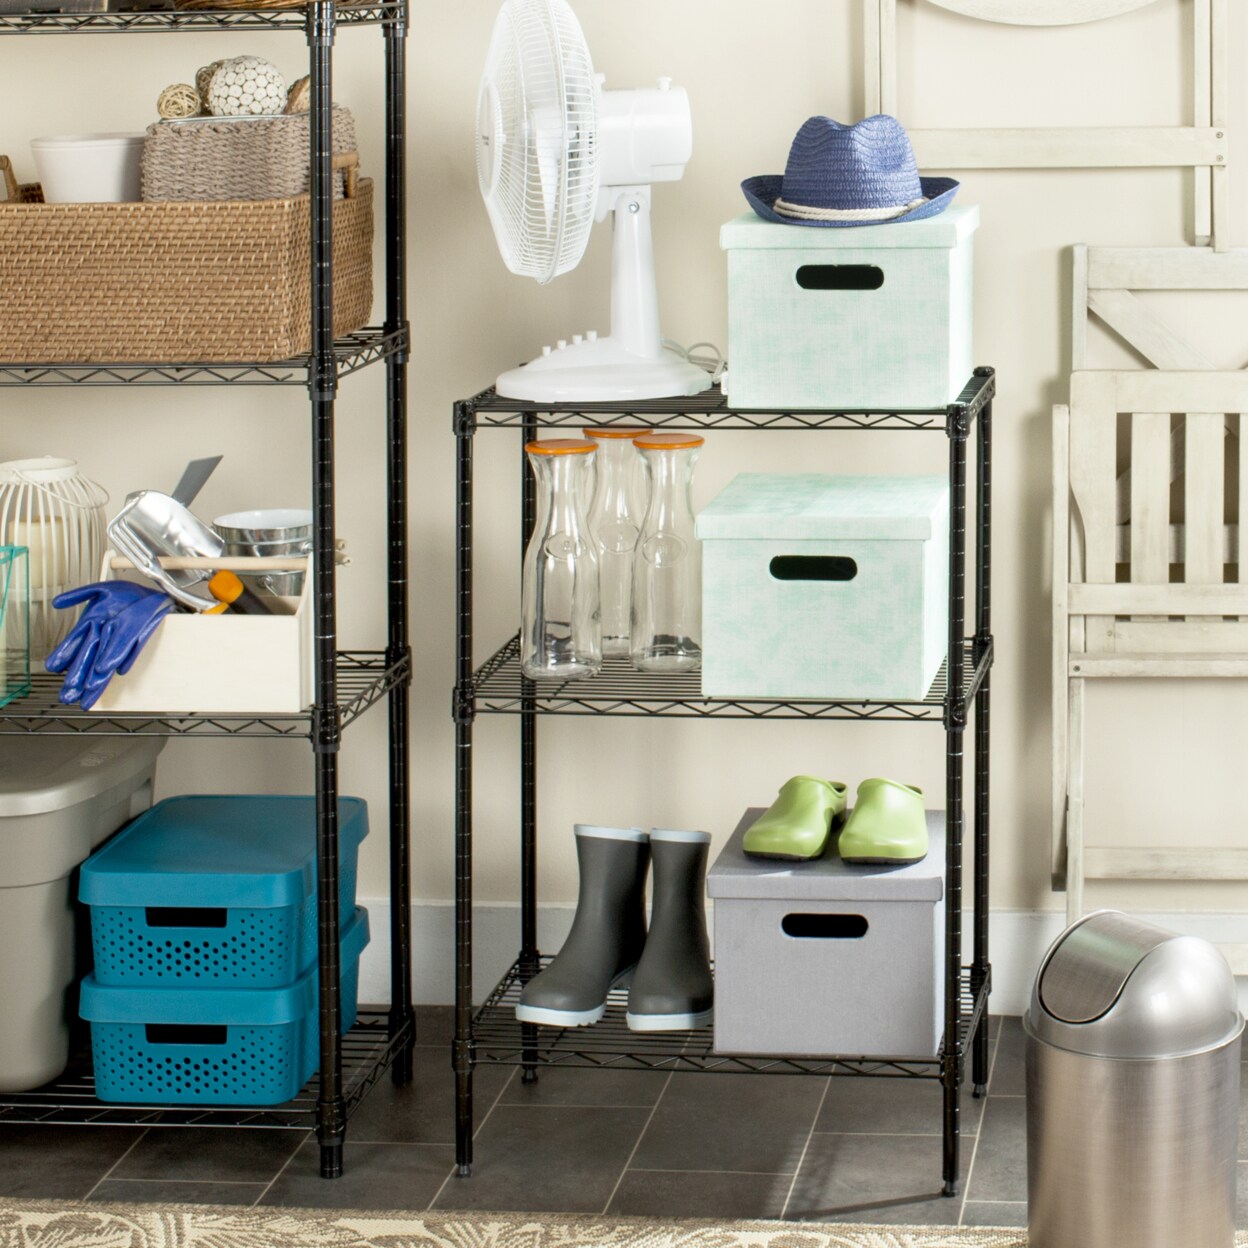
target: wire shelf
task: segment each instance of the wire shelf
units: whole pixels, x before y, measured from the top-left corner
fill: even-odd
[[[309,355],[290,360],[264,363],[242,361],[218,363],[192,362],[147,363],[81,363],[0,362],[0,386],[80,386],[225,385],[229,384],[309,386],[311,367]],[[382,327],[366,327],[336,340],[333,348],[339,378],[408,350],[407,331],[388,332]]]
[[[941,667],[927,696],[921,700],[789,700],[754,698],[732,699],[703,697],[698,674],[667,675],[637,672],[627,659],[605,658],[601,673],[595,677],[560,681],[527,681],[521,674],[517,633],[473,675],[474,708],[477,713],[518,714],[527,711],[550,714],[686,717],[718,719],[831,719],[869,721],[942,723],[948,694],[947,663]],[[981,651],[977,661],[974,641],[964,644],[962,705],[972,699],[992,661],[991,644]]]
[[[305,30],[307,22],[307,8],[301,6],[291,9],[220,10],[158,9],[140,11],[0,13],[0,35],[14,34],[178,33],[241,29],[250,32],[273,30]],[[405,0],[379,0],[373,3],[335,5],[335,24],[339,26],[400,24],[405,21]]]
[[[857,1056],[853,1055],[797,1057],[726,1055],[713,1052],[713,1028],[660,1033],[643,1033],[630,1030],[626,1024],[627,990],[612,990],[604,1018],[593,1026],[580,1028],[524,1027],[514,1016],[523,982],[517,961],[474,1017],[472,1032],[475,1063],[638,1070],[872,1076],[940,1079],[942,1055]],[[963,969],[959,1000],[958,1061],[964,1060],[976,1028],[984,1015],[991,984],[986,980],[975,992],[969,967]]]
[[[32,674],[32,693],[7,705],[0,713],[0,735],[191,736],[278,737],[312,739],[313,721],[311,710],[295,713],[262,715],[237,713],[170,717],[147,712],[96,713],[62,705],[57,699],[62,677],[43,673]],[[337,684],[338,704],[344,728],[395,686],[410,679],[410,659],[407,655],[390,665],[382,652],[352,651],[337,654]]]
[[[847,410],[764,411],[732,408],[718,385],[694,396],[642,400],[632,404],[621,402],[541,405],[499,396],[492,387],[467,402],[478,428],[519,428],[527,421],[548,428],[631,426],[674,429],[823,430],[947,431],[952,407],[960,410],[963,421],[973,420],[992,397],[996,379],[992,369],[977,370],[954,404],[928,409],[851,411]]]
[[[30,1092],[0,1094],[0,1125],[24,1124],[175,1127],[242,1127],[311,1130],[315,1128],[319,1073],[290,1102],[274,1107],[193,1105],[169,1107],[151,1105],[106,1103],[96,1099],[89,1050],[76,1055],[64,1075],[44,1087]],[[361,1012],[354,1026],[342,1039],[342,1087],[348,1115],[392,1064],[404,1045],[410,1041],[409,1024],[403,1024],[392,1038],[388,1014],[379,1012]]]

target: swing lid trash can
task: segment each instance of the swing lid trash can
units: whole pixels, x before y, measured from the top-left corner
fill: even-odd
[[[1033,988],[1028,1024],[1036,1039],[1076,1053],[1113,1058],[1163,1058],[1201,1051],[1232,1039],[1241,1027],[1234,976],[1216,947],[1199,938],[1175,934],[1121,913],[1102,910],[1086,917],[1063,934],[1047,954]]]

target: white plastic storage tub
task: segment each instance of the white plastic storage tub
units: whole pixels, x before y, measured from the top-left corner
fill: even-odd
[[[702,692],[708,697],[924,699],[947,653],[949,495],[946,477],[844,477],[809,474],[744,474],[737,476],[699,515],[695,524],[703,555],[703,643]]]
[[[816,228],[768,222],[750,212],[722,226],[720,241],[728,256],[729,319],[727,393],[732,407],[765,408],[939,408],[956,398],[972,375],[972,237],[980,219],[978,207],[953,205],[937,216],[912,222],[845,228]]]
[[[27,738],[8,736],[0,751],[0,1091],[21,1091],[41,1085],[62,1073],[68,1057],[69,1020],[76,1012],[69,994],[75,979],[75,922],[73,872],[95,847],[151,804],[154,769],[164,740],[150,737],[98,739],[61,736]]]
[[[708,874],[707,892],[714,901],[715,996],[714,1047],[718,1053],[802,1056],[934,1056],[939,1049],[943,1022],[944,814],[928,811],[929,853],[920,863],[902,867],[845,864],[832,848],[820,859],[807,862],[765,861],[747,857],[741,849],[745,831],[764,811],[753,807],[744,817]]]

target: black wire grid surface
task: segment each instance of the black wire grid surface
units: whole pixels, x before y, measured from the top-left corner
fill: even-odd
[[[902,1076],[939,1079],[943,1089],[942,1169],[946,1196],[958,1190],[960,1123],[959,1091],[969,1057],[975,1095],[983,1094],[987,1080],[986,1006],[992,976],[988,959],[989,685],[995,650],[991,630],[991,412],[996,376],[988,369],[977,369],[956,401],[938,409],[908,410],[759,411],[733,408],[718,386],[692,397],[603,404],[535,404],[500,397],[492,388],[454,404],[453,427],[457,440],[457,585],[459,630],[453,712],[456,725],[456,1035],[455,1040],[457,1165],[462,1176],[472,1172],[472,1071],[478,1061],[520,1064],[528,1081],[547,1065],[720,1072]],[[592,1027],[562,1030],[516,1023],[513,1011],[522,985],[545,964],[537,946],[537,722],[550,714],[693,717],[707,719],[803,719],[935,723],[945,731],[946,817],[943,1043],[937,1054],[890,1056],[743,1057],[714,1054],[710,1029],[647,1037],[626,1029],[623,994],[613,994],[605,1019]],[[950,500],[948,654],[960,657],[961,679],[949,682],[947,661],[925,698],[913,700],[703,698],[699,677],[635,673],[625,661],[608,660],[597,677],[566,682],[530,681],[519,672],[518,637],[511,638],[480,666],[474,664],[474,443],[477,432],[507,429],[519,434],[522,550],[536,526],[536,492],[522,449],[542,429],[581,429],[588,425],[715,431],[929,432],[946,435]],[[521,788],[520,821],[521,933],[518,959],[478,1011],[472,1001],[473,726],[478,714],[514,714],[520,721]],[[970,731],[973,756],[972,858],[973,954],[969,967],[962,963],[962,893],[964,737]],[[968,443],[975,441],[974,513],[968,526]],[[974,603],[967,611],[968,527],[973,545]]]
[[[0,1125],[31,1124],[110,1126],[239,1127],[304,1130],[315,1130],[320,1077],[315,1075],[293,1100],[277,1106],[152,1105],[98,1101],[91,1066],[85,1055],[71,1064],[64,1074],[46,1087],[23,1093],[0,1093]],[[342,1038],[342,1090],[349,1114],[412,1041],[410,1024],[393,1031],[387,1013],[361,1010],[353,1027]]]
[[[53,386],[285,385],[306,387],[310,413],[313,528],[311,565],[318,591],[313,599],[314,701],[304,714],[176,716],[132,713],[96,715],[58,706],[56,679],[37,677],[31,694],[0,709],[0,733],[284,737],[310,742],[316,811],[320,1071],[293,1107],[267,1111],[106,1106],[95,1100],[88,1070],[31,1094],[0,1100],[0,1121],[84,1123],[107,1122],[296,1126],[316,1129],[324,1178],[342,1174],[347,1117],[364,1092],[389,1068],[396,1083],[410,1082],[415,1031],[411,994],[408,736],[411,671],[407,595],[407,370],[410,336],[406,304],[406,0],[359,4],[312,0],[295,9],[165,10],[91,13],[0,13],[0,35],[288,31],[306,35],[310,86],[311,347],[306,355],[288,361],[211,363],[195,361],[53,363],[0,358],[0,387]],[[379,25],[384,33],[385,167],[384,322],[335,339],[333,322],[331,115],[333,46],[338,28]],[[391,1003],[387,1016],[363,1018],[344,1038],[341,1034],[338,821],[338,759],[343,727],[383,698],[388,706],[388,745]],[[335,403],[340,379],[374,363],[385,366],[387,573],[387,638],[384,652],[338,652],[335,589]]]
[[[640,1033],[627,1028],[627,990],[612,990],[603,1019],[589,1027],[528,1027],[516,1021],[515,1012],[526,977],[518,960],[479,1010],[472,1026],[475,1061],[540,1068],[558,1066],[640,1070],[833,1075],[860,1075],[940,1079],[941,1059],[929,1055],[802,1057],[719,1054],[714,1051],[712,1027],[661,1033]],[[960,1015],[957,1049],[959,1060],[964,1059],[987,1004],[989,986],[986,981],[974,989],[970,967],[964,967],[959,985]],[[551,958],[541,958],[540,968],[550,963]]]

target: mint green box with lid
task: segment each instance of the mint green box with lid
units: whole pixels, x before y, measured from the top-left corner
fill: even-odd
[[[727,252],[729,311],[727,397],[732,407],[772,409],[884,409],[941,407],[957,398],[972,374],[972,242],[980,219],[977,205],[954,205],[932,218],[872,226],[826,228],[773,223],[748,212],[721,227],[720,246]]]
[[[948,650],[949,488],[945,476],[852,476],[740,473],[696,518],[703,559],[702,692],[707,697],[923,699],[927,696]]]

